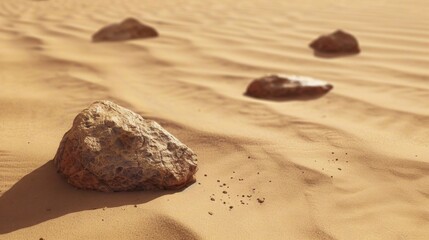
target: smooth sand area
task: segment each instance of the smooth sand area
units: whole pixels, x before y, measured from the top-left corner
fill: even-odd
[[[429,239],[429,0],[317,0],[156,0],[0,0],[0,239],[94,239],[357,239]],[[52,161],[63,135],[70,127],[78,112],[98,99],[108,99],[156,121],[195,151],[199,159],[197,182],[181,192],[136,192],[111,194],[77,190],[65,182],[55,171]],[[249,98],[243,95],[250,80],[272,72],[307,76],[329,81],[335,88],[322,98],[304,101],[267,101]],[[91,35],[105,25],[123,20],[131,16],[157,29],[159,38],[110,43],[91,43]],[[315,56],[308,45],[314,38],[341,28],[357,36],[362,52],[358,55],[334,58]]]

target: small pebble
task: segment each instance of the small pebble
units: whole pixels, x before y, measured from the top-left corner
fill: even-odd
[[[262,204],[263,202],[264,204],[265,198],[260,199],[262,198],[258,198],[257,201]]]
[[[227,194],[227,191],[224,191],[221,193],[226,194]]]
[[[339,168],[337,169],[341,171],[343,169]]]
[[[213,215],[213,212],[208,212],[209,215]]]

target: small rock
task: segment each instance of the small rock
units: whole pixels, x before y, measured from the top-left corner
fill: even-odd
[[[226,194],[227,194],[227,191],[224,191],[221,193]]]
[[[332,85],[324,81],[319,80],[307,77],[296,76],[274,75],[269,75],[254,80],[250,83],[246,91],[246,95],[257,98],[270,99],[284,99],[291,98],[312,97],[316,97],[325,94],[330,91],[333,87]]]
[[[209,211],[208,214],[210,215],[214,215],[212,214],[214,213]]]
[[[215,201],[215,198],[212,197],[210,200],[213,201]]]
[[[338,30],[328,35],[321,36],[312,42],[308,45],[317,53],[330,54],[339,54],[343,55],[350,54],[356,54],[360,53],[359,45],[357,39],[352,35],[341,30]]]
[[[265,199],[266,198],[257,198],[257,201],[262,204],[263,202],[264,204]]]
[[[137,20],[133,18],[128,18],[120,23],[108,25],[109,26],[104,27],[95,33],[92,37],[92,42],[116,41],[122,41],[143,38],[152,38],[158,36],[158,32],[153,28],[149,26],[145,25],[141,23]]]

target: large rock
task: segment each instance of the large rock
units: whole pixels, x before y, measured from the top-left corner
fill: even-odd
[[[360,52],[359,44],[356,38],[352,35],[341,30],[338,30],[328,35],[321,36],[317,39],[310,43],[310,47],[316,51],[316,53],[333,54],[356,54]]]
[[[64,136],[54,159],[58,172],[67,178],[68,182],[78,188],[105,191],[118,191],[164,189],[179,189],[195,181],[193,176],[197,170],[197,159],[193,151],[165,130],[156,122],[148,120],[133,112],[109,101],[97,101],[77,115],[70,130]]]
[[[153,28],[149,26],[145,25],[141,23],[137,20],[132,18],[128,18],[118,24],[109,25],[101,29],[92,36],[92,42],[111,41],[122,41],[141,38],[150,38],[158,36],[158,32]]]
[[[256,98],[277,99],[287,98],[314,97],[322,95],[330,91],[333,87],[332,85],[320,80],[312,79],[314,78],[295,76],[273,75],[269,75],[253,80],[247,88],[246,95],[251,96]]]

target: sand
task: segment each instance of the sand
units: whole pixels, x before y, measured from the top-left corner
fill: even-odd
[[[286,239],[429,239],[429,23],[429,2],[425,0],[358,1],[344,0],[246,0],[173,0],[169,1],[131,0],[1,0],[0,8],[0,239]],[[52,161],[62,136],[70,127],[77,113],[97,99],[108,99],[157,121],[199,155],[198,182],[180,192],[139,192],[107,194],[74,189],[56,174]],[[251,79],[270,73],[310,76],[333,83],[334,89],[324,97],[306,101],[268,101],[253,99],[242,95]],[[128,17],[134,17],[159,30],[160,38],[112,43],[91,43],[91,35],[105,25],[120,21]],[[359,39],[362,51],[359,55],[336,58],[321,58],[314,55],[308,44],[317,37],[337,29],[347,30]]]

